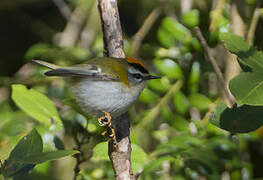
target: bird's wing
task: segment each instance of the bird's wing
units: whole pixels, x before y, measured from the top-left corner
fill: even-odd
[[[33,62],[50,69],[52,69],[46,72],[45,71],[45,75],[50,76],[61,76],[80,77],[92,77],[96,79],[112,80],[116,79],[117,81],[116,77],[113,76],[108,73],[103,73],[101,68],[95,64],[85,64],[77,65],[69,67],[63,67],[59,66],[46,62],[38,60],[32,60]]]

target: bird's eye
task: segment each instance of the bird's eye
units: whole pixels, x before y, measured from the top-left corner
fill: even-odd
[[[133,77],[139,80],[140,79],[142,79],[142,75],[137,73],[138,74],[133,74]]]

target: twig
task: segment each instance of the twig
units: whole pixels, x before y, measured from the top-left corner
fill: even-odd
[[[62,47],[71,47],[75,45],[79,36],[81,29],[86,17],[87,7],[80,5],[78,5],[73,12],[72,12],[68,22],[64,30],[61,34],[60,41],[59,39],[58,45]]]
[[[89,51],[89,49],[91,46],[96,36],[97,31],[100,29],[100,25],[97,8],[97,1],[95,0],[91,8],[90,13],[87,24],[85,26],[80,35],[80,38],[78,44],[79,47],[84,48]]]
[[[200,41],[205,53],[206,57],[206,59],[210,62],[211,62],[213,68],[218,78],[219,82],[223,88],[225,94],[230,105],[232,106],[234,104],[234,100],[227,87],[225,83],[225,81],[222,73],[219,67],[216,62],[215,58],[212,56],[211,51],[209,47],[200,30],[199,27],[195,27],[193,30],[196,36]]]
[[[182,14],[187,12],[191,10],[192,4],[193,3],[192,0],[181,0],[181,12]]]
[[[249,43],[253,43],[255,34],[256,26],[257,26],[260,15],[260,8],[262,1],[263,0],[259,0],[255,9],[253,13],[253,14],[250,26],[248,30],[247,37],[246,36],[246,41]]]
[[[145,20],[143,24],[135,35],[134,35],[131,47],[131,55],[133,56],[137,56],[139,48],[140,48],[142,41],[153,25],[155,21],[156,21],[159,16],[161,12],[161,9],[159,8],[155,8],[148,16]]]
[[[68,5],[63,1],[65,0],[53,0],[54,4],[56,5],[63,17],[67,20],[69,20],[72,12],[71,11],[71,10]]]
[[[117,0],[98,0],[98,7],[101,19],[102,28],[103,32],[104,48],[105,52],[104,53],[105,56],[121,58],[125,58],[124,47],[122,33],[119,16],[117,4]],[[114,144],[113,140],[109,140],[109,149],[108,153],[112,164],[116,179],[117,180],[135,180],[131,166],[131,159],[130,161],[131,153],[131,145],[129,135],[129,123],[128,118],[123,118],[125,119],[118,120],[114,128],[116,132],[117,140],[116,144]],[[118,135],[120,131],[122,135],[118,141]],[[112,122],[114,122],[115,118]]]
[[[82,150],[82,146],[87,143],[88,143],[89,139],[90,139],[90,135],[85,133],[85,135],[84,133],[80,139],[78,136],[79,133],[78,133],[73,136],[73,137],[76,144],[76,146],[75,150],[77,150],[81,153],[79,153],[73,156],[76,158],[76,163],[74,169],[74,173],[73,180],[77,180],[78,174],[79,176],[80,169],[80,165],[87,160],[91,158],[92,154],[92,153],[89,154],[87,158],[84,155],[83,151]]]

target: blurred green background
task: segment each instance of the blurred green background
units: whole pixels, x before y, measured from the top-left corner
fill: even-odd
[[[259,49],[263,49],[263,40],[261,35],[263,30],[262,15],[263,11],[256,0],[118,0],[119,11],[125,42],[126,55],[142,58],[152,73],[163,76],[160,80],[150,81],[137,102],[129,111],[131,122],[132,159],[134,173],[141,173],[139,179],[148,180],[154,179],[177,180],[185,179],[198,180],[212,179],[237,180],[263,179],[262,163],[263,159],[263,129],[244,134],[232,134],[216,127],[209,122],[216,104],[224,100],[223,92],[210,63],[205,59],[203,50],[199,42],[192,32],[192,28],[198,25],[205,37],[227,81],[241,71],[233,55],[229,54],[219,39],[220,32],[232,32],[241,36]],[[114,179],[114,174],[107,156],[107,138],[102,136],[103,128],[99,127],[96,120],[83,115],[72,102],[73,98],[65,81],[60,78],[48,78],[43,75],[45,69],[30,63],[31,59],[39,59],[63,65],[80,63],[89,58],[103,56],[103,42],[100,22],[96,0],[1,0],[0,7],[0,53],[0,160],[3,162],[19,139],[26,134],[35,126],[40,133],[46,150],[59,149],[71,149],[76,147],[79,141],[79,136],[88,136],[87,141],[81,143],[81,149],[84,153],[85,161],[80,165],[81,170],[78,179],[92,180],[99,179]],[[11,97],[11,84],[22,84],[46,95],[57,108],[64,126],[53,127],[47,122],[43,123],[21,110],[14,102]],[[62,180],[73,179],[76,160],[71,156],[60,160],[44,163],[36,166],[30,173],[14,177],[14,179],[47,179]],[[256,8],[259,10],[259,20],[251,38],[247,35],[251,27],[253,14]]]

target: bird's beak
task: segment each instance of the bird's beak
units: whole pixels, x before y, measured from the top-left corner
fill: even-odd
[[[162,78],[158,76],[148,75],[149,76],[145,76],[144,79],[147,80],[155,79],[159,79]]]

